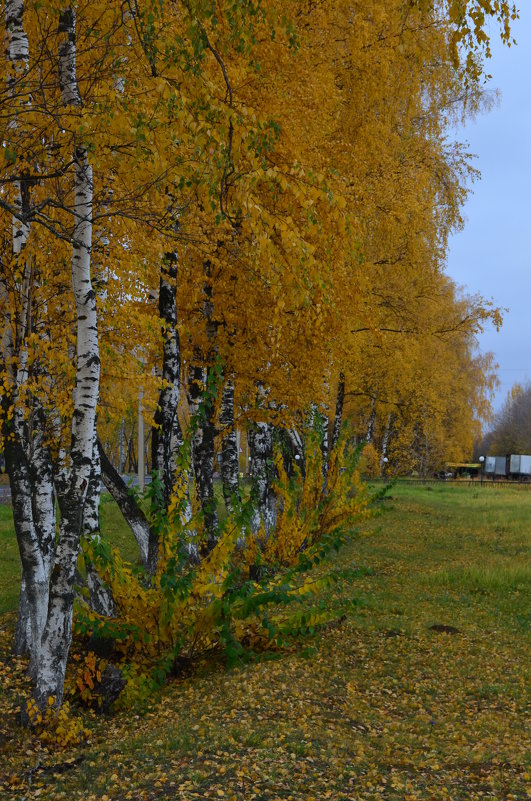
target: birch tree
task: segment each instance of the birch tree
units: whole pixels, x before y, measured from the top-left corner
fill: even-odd
[[[46,441],[42,406],[39,400],[26,394],[29,375],[28,356],[28,340],[35,325],[35,292],[39,281],[38,272],[31,254],[25,250],[30,232],[30,193],[33,180],[28,175],[29,169],[18,151],[24,138],[23,116],[31,110],[31,95],[26,84],[29,60],[29,45],[24,26],[24,2],[7,2],[5,6],[6,50],[8,65],[7,89],[12,105],[12,115],[8,124],[8,143],[13,149],[16,173],[14,183],[11,259],[6,253],[0,286],[3,319],[2,342],[2,357],[6,391],[2,400],[4,408],[3,422],[6,462],[10,478],[16,531],[22,566],[22,576],[15,651],[30,654],[30,674],[36,675],[39,648],[48,606],[48,586],[53,557],[55,530],[55,501],[50,454]]]
[[[73,155],[74,167],[74,190],[72,252],[72,284],[77,319],[76,334],[76,369],[68,471],[65,483],[58,490],[58,501],[61,514],[60,530],[56,552],[46,620],[38,660],[35,695],[39,707],[45,708],[50,697],[56,704],[61,705],[68,654],[71,642],[74,587],[86,495],[91,477],[95,436],[95,422],[99,388],[100,367],[96,302],[91,280],[92,218],[93,177],[87,151],[83,142],[76,142]],[[67,8],[60,14],[58,31],[61,36],[58,55],[59,79],[63,103],[67,106],[79,107],[82,103],[78,85],[76,66],[76,20],[74,8]]]

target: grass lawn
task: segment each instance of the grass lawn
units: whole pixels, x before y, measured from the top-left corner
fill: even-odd
[[[531,776],[526,760],[529,651],[531,492],[525,489],[395,486],[377,518],[337,557],[342,563],[362,567],[362,576],[342,590],[361,602],[347,620],[323,630],[313,639],[314,655],[303,657],[302,649],[226,671],[221,664],[170,683],[149,710],[123,713],[110,720],[87,716],[91,742],[70,751],[47,750],[13,726],[13,713],[22,685],[23,665],[7,656],[13,614],[4,614],[0,626],[0,666],[6,691],[0,698],[0,798],[113,800],[228,799],[239,801],[309,801],[313,799],[463,801],[477,799],[524,800]],[[3,588],[13,582],[16,554],[4,511],[0,508],[0,602],[3,610],[14,609],[17,593]],[[105,525],[118,537],[125,536],[111,503],[104,507]],[[123,540],[120,547],[131,548],[130,540]]]
[[[17,608],[20,583],[20,561],[17,543],[13,532],[12,511],[11,506],[7,504],[0,504],[0,616]],[[109,538],[119,547],[124,557],[133,560],[137,559],[137,545],[131,532],[124,524],[123,519],[118,508],[109,495],[103,495],[100,510],[101,525]]]

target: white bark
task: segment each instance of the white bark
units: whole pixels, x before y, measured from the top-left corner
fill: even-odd
[[[86,150],[81,144],[76,144],[74,156],[74,219],[72,263],[72,282],[76,311],[76,377],[74,391],[69,474],[62,491],[58,493],[61,515],[61,525],[54,566],[52,573],[47,621],[42,638],[35,693],[38,705],[44,707],[53,696],[57,705],[61,705],[67,660],[72,634],[72,616],[76,568],[83,518],[83,510],[92,470],[96,411],[99,389],[100,368],[96,300],[91,280],[92,214],[93,185],[91,168]],[[60,16],[58,32],[66,34],[59,47],[59,82],[64,103],[78,106],[81,102],[75,68],[75,12],[67,8]]]
[[[312,404],[310,411],[310,422],[311,428],[318,434],[322,458],[322,472],[325,479],[327,478],[328,470],[328,452],[329,448],[328,425],[328,416],[323,409],[318,407],[316,404]]]
[[[387,419],[385,430],[382,439],[381,453],[380,462],[380,470],[383,470],[387,454],[388,445],[390,436],[392,432],[393,422],[393,417],[392,413],[389,413]]]
[[[4,9],[6,33],[6,42],[5,53],[8,64],[7,90],[12,100],[13,109],[15,113],[8,123],[8,129],[15,132],[17,127],[16,114],[18,87],[28,69],[29,55],[29,46],[23,23],[24,5],[23,0],[6,0]],[[16,384],[12,366],[15,353],[16,344],[13,339],[13,328],[9,306],[9,298],[7,292],[7,288],[2,280],[0,285],[1,303],[5,310],[4,324],[2,335],[2,355],[4,359],[4,367],[10,371],[11,384]],[[17,216],[12,217],[12,253],[15,258],[20,257],[29,234],[29,227],[27,223],[21,223]],[[29,203],[24,203],[22,183],[20,179],[15,182],[16,194],[14,204],[20,216]],[[26,275],[23,284],[23,316],[27,318],[27,310],[28,289]],[[21,368],[24,372],[24,363]]]
[[[234,383],[230,378],[225,384],[223,389],[221,406],[220,423],[224,426],[221,455],[221,471],[225,504],[228,515],[232,512],[233,500],[237,503],[241,500],[239,486],[239,459],[238,438],[234,423]]]
[[[86,539],[100,538],[100,517],[99,513],[101,494],[101,468],[97,437],[93,444],[93,463],[84,508],[82,533]],[[97,571],[86,555],[85,557],[86,579],[89,592],[89,607],[99,614],[111,617],[116,615],[116,606],[110,589],[100,577]]]
[[[178,456],[184,440],[178,416],[178,411],[180,396],[180,384],[181,362],[179,333],[177,327],[176,281],[177,273],[176,254],[169,254],[161,269],[159,293],[159,316],[164,322],[162,376],[163,386],[160,392],[152,432],[152,469],[156,470],[162,486],[164,510],[167,512],[174,485]]]
[[[21,601],[21,612],[28,617],[21,624],[20,637],[25,639],[20,644],[21,650],[30,650],[30,673],[39,662],[41,636],[45,625],[48,602],[49,575],[36,532],[33,516],[31,479],[27,459],[19,437],[16,433],[6,443],[5,448],[6,464],[10,479],[14,521],[22,567],[23,585],[24,589]]]
[[[6,0],[5,5],[6,47],[6,57],[11,69],[7,82],[8,91],[14,101],[14,107],[16,110],[16,99],[28,68],[29,58],[29,42],[23,24],[24,4],[23,0]],[[22,222],[16,217],[12,219],[13,254],[17,257],[22,251],[29,235],[29,226],[26,222]],[[27,188],[23,184],[22,179],[15,182],[16,191],[15,206],[20,213],[26,210],[23,196]],[[16,111],[15,115],[9,124],[9,128],[13,131],[17,130]],[[27,102],[22,91],[22,103]]]
[[[255,535],[263,524],[265,540],[273,533],[276,525],[276,500],[272,488],[272,482],[274,474],[273,455],[273,436],[274,428],[271,423],[257,422],[248,430],[248,437],[251,460],[251,476],[255,501],[255,507],[251,521],[251,528]]]
[[[101,493],[101,467],[99,454],[97,437],[95,435],[93,443],[93,450],[91,472],[83,512],[83,532],[84,536],[89,537],[97,535],[100,531],[99,512]]]
[[[123,418],[120,425],[119,440],[118,465],[118,473],[120,474],[124,473],[126,457],[125,446],[125,421]]]
[[[375,421],[376,419],[376,408],[375,401],[374,397],[371,401],[371,410],[368,424],[367,429],[367,433],[365,439],[367,443],[371,443],[373,439]]]
[[[330,445],[330,453],[334,449],[338,442],[342,424],[345,390],[345,375],[341,372],[339,376],[337,391],[335,413],[331,440]]]
[[[58,30],[59,33],[64,33],[65,37],[58,47],[58,54],[59,84],[62,96],[62,101],[65,106],[80,106],[82,102],[78,86],[76,64],[75,12],[73,8],[67,8],[62,11],[60,15]]]
[[[218,539],[218,518],[214,493],[214,440],[216,431],[213,419],[212,399],[208,397],[204,389],[207,383],[207,370],[200,366],[196,366],[191,369],[188,379],[188,404],[196,428],[192,437],[192,463],[197,492],[202,508],[206,539],[201,548],[201,555],[204,556],[214,548]]]
[[[6,461],[10,478],[15,528],[22,566],[22,576],[18,626],[14,646],[18,653],[30,652],[30,671],[34,671],[39,659],[40,643],[48,605],[48,586],[55,532],[55,510],[50,460],[43,443],[42,419],[33,435],[23,406],[22,389],[28,378],[26,340],[30,315],[33,272],[30,264],[24,263],[24,250],[29,234],[29,224],[14,215],[12,225],[12,254],[18,261],[23,277],[20,293],[20,315],[17,321],[13,319],[6,286],[0,281],[0,303],[4,309],[1,356],[10,388],[4,394],[4,403],[13,405],[13,422],[11,428],[6,422]],[[23,0],[6,0],[4,11],[6,31],[6,58],[9,66],[7,88],[12,100],[13,116],[8,125],[16,146],[17,106],[29,103],[29,97],[25,97],[23,84],[28,67],[29,47],[23,23],[24,5]],[[15,205],[19,215],[29,216],[29,183],[22,175],[15,183]],[[17,342],[13,336],[17,330]]]
[[[167,515],[179,465],[179,456],[184,443],[184,438],[178,415],[181,387],[181,349],[178,329],[176,283],[178,274],[177,263],[177,253],[167,253],[161,269],[158,301],[160,318],[164,323],[162,373],[163,386],[160,392],[152,430],[152,469],[156,472],[161,485],[162,512]],[[152,531],[150,543],[149,569],[151,573],[155,572],[158,555],[158,539]],[[191,503],[187,492],[180,513],[181,523],[185,528],[192,518]],[[185,535],[190,558],[195,561],[198,555],[197,546],[195,542],[195,532],[188,530]],[[190,475],[186,479],[189,485]]]
[[[14,92],[15,90],[14,81],[17,79],[26,71],[29,58],[29,46],[23,23],[24,4],[23,0],[5,0],[6,49],[7,60],[13,65],[13,76],[10,82]]]
[[[187,391],[189,408],[195,428],[192,438],[192,464],[196,487],[202,510],[206,540],[201,547],[201,555],[204,556],[214,548],[218,540],[219,532],[219,523],[214,492],[214,443],[217,432],[214,420],[214,399],[209,393],[208,387],[212,368],[204,365],[214,363],[217,349],[216,340],[217,324],[213,317],[214,307],[211,275],[212,267],[210,261],[204,261],[203,304],[203,315],[209,347],[206,354],[196,353],[195,363],[189,371]]]
[[[31,627],[31,612],[27,588],[32,585],[34,579],[23,570],[20,593],[19,610],[14,646],[15,654],[30,654],[30,673],[34,673],[34,666],[38,660],[38,653],[48,602],[48,585],[54,557],[56,528],[56,508],[51,455],[45,441],[44,416],[41,408],[37,407],[34,411],[31,420],[33,429],[29,437],[28,470],[32,509],[32,525],[41,556],[43,573],[42,586],[35,594],[39,596],[39,605],[43,608],[37,614],[42,623],[40,632],[33,637]]]
[[[290,428],[287,432],[288,437],[293,453],[294,458],[303,475],[305,471],[305,454],[304,441],[299,431],[295,428]]]
[[[39,656],[40,642],[45,622],[48,603],[49,580],[53,563],[56,530],[55,497],[51,472],[51,460],[45,468],[41,460],[38,470],[38,476],[32,478],[30,489],[32,496],[33,525],[41,557],[36,574],[29,573],[26,580],[26,569],[22,571],[16,634],[13,647],[14,654],[30,656],[29,674],[34,675]],[[31,473],[37,473],[36,460],[31,463]],[[33,610],[32,606],[36,601],[38,609]],[[30,598],[34,599],[30,605]]]

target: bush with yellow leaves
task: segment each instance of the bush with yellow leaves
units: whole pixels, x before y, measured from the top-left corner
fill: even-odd
[[[331,453],[325,479],[323,468],[323,457],[317,432],[310,432],[307,438],[306,465],[304,476],[298,466],[294,466],[294,477],[290,480],[285,470],[282,455],[278,451],[274,460],[279,479],[274,485],[280,510],[274,535],[268,539],[262,552],[265,563],[284,567],[294,565],[302,552],[321,540],[340,532],[351,532],[360,521],[368,516],[371,500],[366,487],[360,479],[358,467],[359,452],[347,453],[347,436],[345,434]]]
[[[77,665],[77,669],[74,676],[72,694],[79,698],[88,707],[99,709],[103,703],[103,697],[99,690],[106,665],[106,660],[98,658],[95,652],[89,651],[84,658],[79,654],[73,655],[73,660]]]
[[[376,449],[372,443],[369,442],[364,445],[361,455],[360,462],[360,471],[362,475],[371,478],[375,478],[379,477],[381,473],[380,458]]]
[[[250,535],[251,501],[239,505],[221,526],[216,546],[197,564],[190,563],[185,546],[191,529],[201,538],[202,522],[200,513],[185,523],[179,513],[158,520],[159,550],[156,574],[149,579],[141,570],[126,563],[118,551],[100,538],[84,542],[83,550],[112,591],[117,610],[116,619],[102,618],[81,602],[77,605],[75,627],[76,635],[112,638],[127,681],[123,697],[135,704],[184,662],[219,649],[230,662],[255,649],[283,647],[341,614],[345,604],[322,600],[323,591],[347,576],[348,570],[314,571],[332,550],[338,550],[357,524],[369,514],[370,497],[358,474],[358,454],[347,453],[346,438],[341,439],[330,460],[325,480],[318,436],[309,434],[304,477],[298,470],[290,480],[277,453],[276,462],[278,477],[275,487],[280,509],[276,529],[263,546],[259,547],[260,535]],[[79,677],[80,691],[89,697],[96,663],[84,663]]]
[[[148,674],[155,682],[163,680],[183,653],[188,658],[216,647],[220,640],[221,601],[225,594],[233,567],[233,555],[241,529],[236,515],[225,522],[216,546],[198,565],[191,564],[182,545],[188,534],[178,514],[159,526],[159,552],[156,572],[149,582],[142,571],[125,562],[118,550],[99,538],[83,542],[84,554],[94,565],[112,592],[117,611],[116,619],[105,618],[91,611],[81,599],[76,604],[75,633],[83,637],[111,638],[114,642],[116,655],[121,661],[143,668],[125,671],[128,685],[137,684],[143,695]],[[185,524],[199,531],[201,521],[200,516]],[[87,694],[87,670],[82,670],[83,693]],[[132,698],[137,694],[134,687],[129,686],[124,693]]]
[[[69,702],[64,701],[61,707],[57,708],[55,697],[49,697],[48,702],[48,708],[42,713],[33,697],[27,700],[25,712],[29,723],[40,740],[47,745],[66,747],[79,744],[89,736],[90,732],[85,728],[81,719],[71,714]]]

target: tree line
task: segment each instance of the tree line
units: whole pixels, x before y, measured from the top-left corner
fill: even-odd
[[[476,449],[478,453],[499,455],[516,454],[531,454],[531,384],[524,385],[517,383],[512,386],[500,411],[494,418],[489,429]]]
[[[61,703],[70,642],[81,543],[100,543],[99,494],[101,479],[116,499],[136,539],[148,586],[168,563],[162,520],[177,520],[188,565],[213,564],[221,538],[213,477],[216,452],[220,452],[223,493],[229,516],[242,506],[236,431],[247,434],[253,484],[252,507],[232,545],[255,553],[301,553],[312,538],[288,520],[289,496],[271,488],[279,480],[310,476],[318,495],[302,490],[295,512],[304,521],[336,482],[348,499],[336,456],[343,419],[349,419],[353,436],[372,443],[396,470],[429,470],[470,450],[488,408],[493,376],[491,358],[475,354],[475,336],[487,321],[501,322],[499,310],[480,298],[463,296],[443,272],[448,236],[462,224],[461,209],[474,173],[466,149],[448,137],[451,125],[489,104],[483,81],[489,22],[495,20],[506,43],[517,12],[506,0],[354,2],[277,2],[273,0],[186,0],[180,4],[6,0],[4,6],[5,49],[1,90],[1,428],[22,567],[22,581],[16,649],[29,654],[37,707]],[[140,389],[150,430],[151,464],[157,480],[150,513],[132,497],[109,457],[109,447],[136,409]],[[111,578],[85,548],[86,579],[102,613],[112,611]]]

